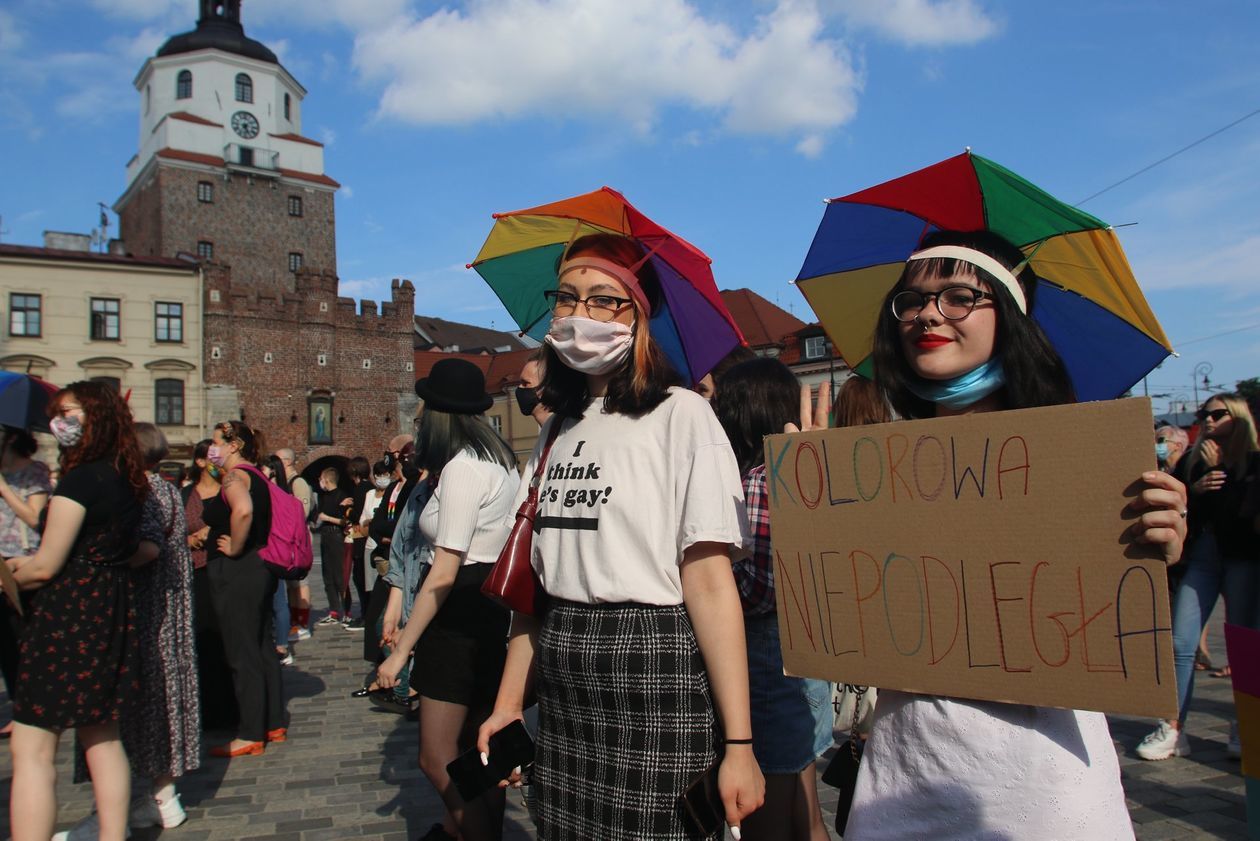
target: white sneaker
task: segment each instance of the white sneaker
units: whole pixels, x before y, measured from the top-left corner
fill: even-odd
[[[1227,753],[1229,757],[1236,759],[1242,759],[1242,749],[1238,723],[1236,720],[1231,723],[1227,748]]]
[[[288,638],[288,642],[297,642],[311,638],[311,631],[305,627],[297,626],[291,626]]]
[[[98,841],[99,835],[99,819],[97,814],[93,812],[69,830],[53,834],[51,841]],[[130,838],[131,834],[130,827],[127,827],[125,837]]]
[[[176,827],[184,823],[187,819],[187,815],[182,806],[179,794],[175,793],[165,801],[156,801],[161,815],[162,827],[168,829]]]
[[[1187,735],[1181,730],[1175,728],[1167,721],[1161,721],[1159,727],[1154,731],[1146,736],[1136,748],[1136,754],[1141,758],[1147,760],[1162,760],[1175,756],[1187,756],[1190,752],[1190,748]]]

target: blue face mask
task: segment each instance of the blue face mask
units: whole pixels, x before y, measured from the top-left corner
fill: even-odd
[[[1168,444],[1165,442],[1160,442],[1155,444],[1155,450],[1157,458],[1160,462],[1166,462],[1168,458],[1169,452]]]
[[[993,357],[982,365],[953,379],[936,381],[919,378],[911,378],[906,385],[916,396],[933,403],[954,410],[960,410],[972,405],[1002,388],[1005,383],[1004,369],[999,357]]]

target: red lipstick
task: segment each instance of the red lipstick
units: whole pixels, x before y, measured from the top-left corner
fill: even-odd
[[[938,334],[924,333],[915,340],[915,345],[920,348],[929,349],[939,348],[951,343],[952,340]]]

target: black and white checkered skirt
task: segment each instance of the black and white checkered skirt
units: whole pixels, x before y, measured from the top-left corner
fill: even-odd
[[[600,841],[688,839],[677,800],[688,784],[714,761],[718,734],[709,683],[690,620],[683,605],[663,607],[637,604],[589,605],[553,600],[540,636],[536,662],[540,721],[534,775],[540,841],[596,838]]]

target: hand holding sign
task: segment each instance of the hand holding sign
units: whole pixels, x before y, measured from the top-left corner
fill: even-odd
[[[1128,530],[1127,534],[1139,543],[1151,545],[1160,551],[1166,564],[1173,565],[1180,561],[1187,531],[1186,516],[1187,505],[1186,488],[1181,482],[1163,471],[1151,471],[1143,474],[1142,479],[1147,485],[1127,508],[1141,516]]]

